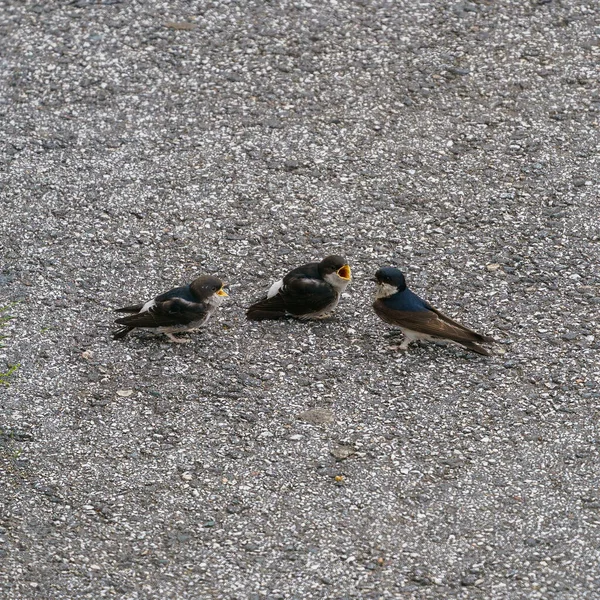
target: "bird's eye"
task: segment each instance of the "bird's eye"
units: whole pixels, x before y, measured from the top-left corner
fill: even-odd
[[[213,286],[212,290],[215,291],[219,290],[218,289],[218,288],[217,286]]]

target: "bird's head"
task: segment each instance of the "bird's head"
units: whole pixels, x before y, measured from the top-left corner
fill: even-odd
[[[191,285],[192,291],[198,299],[206,301],[212,304],[219,305],[224,298],[228,296],[224,289],[225,284],[218,278],[214,276],[205,276],[198,277]]]
[[[382,267],[377,271],[373,280],[378,284],[376,295],[377,298],[386,298],[405,290],[407,286],[405,280],[403,273],[398,269],[394,267]]]
[[[326,256],[320,263],[318,267],[319,273],[324,280],[331,284],[334,288],[343,290],[351,280],[351,269],[349,265],[343,257],[336,255]]]

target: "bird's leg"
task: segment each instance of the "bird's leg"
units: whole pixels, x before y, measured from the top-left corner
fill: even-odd
[[[402,330],[398,329],[392,329],[384,334],[384,337],[389,338],[397,337],[403,335]]]
[[[407,351],[409,345],[413,340],[406,336],[402,343],[398,346],[398,350],[405,351]]]
[[[390,350],[395,350],[404,352],[408,350],[408,349],[409,344],[413,341],[411,338],[405,337],[405,338],[400,345],[392,345],[390,346]]]
[[[183,338],[179,338],[175,336],[171,333],[166,333],[164,334],[168,337],[168,341],[170,342],[183,344],[191,342],[190,341],[190,339]]]
[[[335,322],[337,321],[337,317],[330,312],[331,313],[329,313],[314,317],[314,320],[317,321],[328,323]]]

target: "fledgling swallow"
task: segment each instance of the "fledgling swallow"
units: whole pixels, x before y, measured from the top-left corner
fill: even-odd
[[[185,343],[190,340],[176,337],[172,334],[193,331],[206,323],[228,294],[223,290],[224,284],[218,277],[204,275],[194,280],[191,284],[175,288],[156,297],[148,302],[116,309],[117,312],[134,313],[128,316],[114,320],[123,327],[113,333],[113,339],[122,339],[131,331],[136,328],[150,329],[158,333],[164,333],[171,342]]]
[[[341,256],[331,255],[318,262],[306,264],[290,271],[284,278],[276,282],[269,288],[266,299],[256,302],[247,309],[247,320],[259,320],[278,319],[290,316],[303,320],[321,318],[332,312],[338,304],[340,297],[351,280],[351,270],[346,260]]]
[[[407,288],[403,273],[399,269],[392,267],[382,267],[376,272],[374,280],[377,284],[376,297],[373,307],[378,316],[384,321],[400,328],[405,337],[398,349],[406,350],[411,342],[416,340],[441,341],[453,342],[467,349],[485,356],[489,356],[490,352],[478,344],[496,342],[492,337],[481,335],[446,316]]]

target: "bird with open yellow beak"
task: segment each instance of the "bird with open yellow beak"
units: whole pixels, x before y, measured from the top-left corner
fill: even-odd
[[[336,307],[342,294],[351,280],[351,270],[345,258],[337,255],[331,255],[318,262],[310,263],[296,268],[291,271],[282,279],[276,282],[269,288],[266,298],[255,303],[247,309],[247,320],[261,320],[278,319],[290,316],[300,319],[316,319],[328,316]]]
[[[117,309],[117,312],[133,313],[128,316],[120,318],[115,321],[121,328],[113,333],[113,339],[123,339],[129,332],[136,328],[146,329],[165,334],[171,342],[186,343],[189,339],[177,337],[173,334],[193,331],[206,324],[210,317],[228,295],[223,288],[225,284],[217,277],[204,275],[194,280],[191,284],[175,288],[156,297],[148,302]]]

